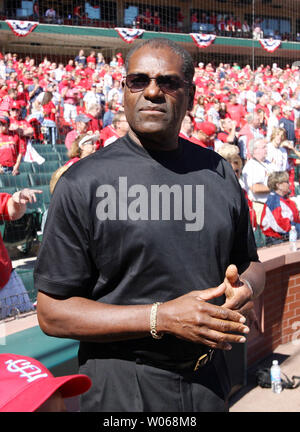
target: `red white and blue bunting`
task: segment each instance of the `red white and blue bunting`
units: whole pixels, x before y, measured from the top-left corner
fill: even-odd
[[[270,53],[272,53],[281,45],[281,41],[280,40],[272,39],[259,39],[259,41],[263,49]]]
[[[26,36],[30,33],[37,27],[38,23],[38,22],[27,21],[11,20],[7,20],[5,21],[16,36],[20,37],[24,37]]]
[[[121,38],[127,43],[132,43],[135,39],[139,37],[143,34],[145,30],[141,29],[123,28],[115,28]]]
[[[199,48],[206,48],[211,45],[214,41],[216,37],[216,35],[210,34],[204,34],[194,33],[190,33],[190,35],[196,44]]]

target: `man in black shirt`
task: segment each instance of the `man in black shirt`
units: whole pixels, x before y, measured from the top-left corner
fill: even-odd
[[[178,137],[183,116],[192,108],[194,93],[192,59],[186,51],[171,41],[160,38],[146,41],[132,50],[127,56],[124,86],[124,107],[129,126],[129,134],[70,167],[58,182],[50,207],[43,240],[35,270],[35,282],[38,289],[38,315],[41,328],[48,334],[59,337],[68,337],[80,340],[79,358],[80,370],[91,377],[94,386],[81,399],[81,411],[186,411],[223,411],[230,387],[223,352],[231,348],[232,343],[244,343],[248,330],[240,310],[264,289],[264,272],[257,255],[246,203],[232,168],[217,154]],[[234,284],[224,275],[229,264],[237,265],[240,277]]]

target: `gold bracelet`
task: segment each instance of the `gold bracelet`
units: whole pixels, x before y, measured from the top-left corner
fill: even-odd
[[[159,304],[160,306],[161,302],[156,302],[152,305],[150,315],[150,332],[151,336],[155,339],[161,339],[163,336],[163,334],[158,334],[157,331],[156,327],[157,323],[157,309]]]

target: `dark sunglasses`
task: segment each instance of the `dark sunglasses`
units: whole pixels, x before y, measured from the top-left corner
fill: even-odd
[[[126,85],[133,93],[142,91],[146,89],[149,85],[151,80],[155,80],[157,85],[163,93],[171,94],[184,87],[184,85],[188,85],[190,82],[183,80],[177,76],[169,75],[161,75],[155,78],[149,77],[148,75],[140,73],[136,74],[129,74],[125,77],[125,81]]]

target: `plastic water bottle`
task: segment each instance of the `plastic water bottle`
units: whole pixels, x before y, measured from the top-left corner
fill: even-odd
[[[271,383],[272,391],[275,393],[281,393],[282,389],[281,378],[281,372],[280,367],[277,360],[273,360],[272,365],[270,372],[271,376]]]
[[[293,252],[297,250],[297,243],[296,245],[297,239],[297,232],[295,226],[292,226],[290,231],[289,232],[289,245],[290,251],[294,251]]]

